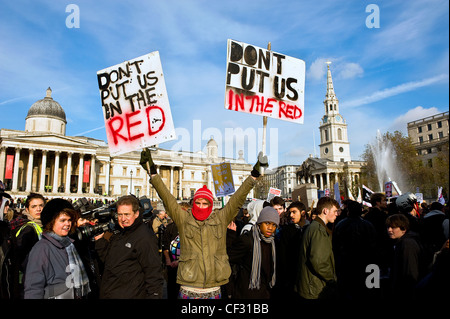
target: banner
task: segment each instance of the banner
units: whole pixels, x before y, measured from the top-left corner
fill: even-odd
[[[225,109],[248,113],[303,124],[304,116],[305,61],[244,43],[228,39],[227,48],[227,69],[226,78]]]
[[[371,195],[374,193],[373,191],[364,185],[362,185],[362,190],[363,188],[362,195],[362,204],[368,206],[368,207],[372,207],[370,200]]]
[[[118,155],[176,139],[175,132],[160,59],[159,52],[155,51],[151,53],[96,72],[99,86],[109,150],[112,156]]]
[[[6,163],[5,174],[5,179],[12,179],[13,175],[14,159],[14,155],[7,155]]]
[[[90,161],[86,161],[84,162],[83,179],[83,183],[89,183],[90,177]]]
[[[231,194],[235,192],[232,171],[230,162],[223,162],[223,163],[211,165],[215,191],[216,197],[223,197]]]

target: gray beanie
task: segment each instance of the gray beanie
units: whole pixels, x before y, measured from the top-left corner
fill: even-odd
[[[272,222],[276,224],[278,227],[280,220],[280,218],[277,211],[272,207],[270,206],[265,206],[260,213],[257,221],[256,224],[259,224],[263,222]]]

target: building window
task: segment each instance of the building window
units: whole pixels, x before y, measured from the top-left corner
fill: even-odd
[[[432,141],[433,139],[433,134],[429,134],[428,137],[429,141]]]
[[[418,133],[422,133],[422,126],[419,126],[418,129]]]
[[[441,131],[437,133],[439,134],[438,135],[441,140],[444,136],[442,131]]]
[[[329,139],[328,130],[326,130],[324,131],[325,135],[325,141],[328,141]]]
[[[428,154],[432,154],[432,148],[428,148],[427,151]]]
[[[345,151],[344,150],[343,147],[340,147],[339,150],[341,152]]]
[[[122,167],[123,171],[122,175],[125,176],[127,175],[127,167],[123,167],[123,169]]]
[[[195,179],[195,172],[191,172],[191,179]]]
[[[442,128],[442,123],[443,122],[439,121],[437,123],[437,128]]]
[[[427,127],[428,131],[431,131],[432,129],[432,124],[428,124]]]
[[[423,136],[420,136],[419,139],[419,143],[422,144],[423,142]]]
[[[342,131],[339,127],[338,132],[338,140],[342,140]]]

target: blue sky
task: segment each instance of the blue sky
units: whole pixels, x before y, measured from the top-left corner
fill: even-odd
[[[268,120],[268,151],[272,165],[301,164],[309,154],[319,154],[319,122],[324,113],[323,102],[326,90],[326,61],[330,61],[336,95],[340,102],[340,112],[347,121],[352,159],[359,160],[366,144],[373,142],[377,132],[400,130],[406,134],[406,122],[449,110],[449,3],[445,0],[382,1],[378,0],[327,1],[265,1],[236,0],[220,1],[203,0],[91,1],[18,0],[0,2],[0,128],[24,130],[27,111],[34,102],[44,97],[47,86],[53,89],[53,98],[63,106],[68,121],[66,136],[83,135],[107,141],[96,74],[98,70],[159,50],[176,132],[190,134],[187,140],[164,143],[159,147],[178,150],[182,144],[184,150],[197,151],[204,147],[210,135],[221,135],[219,153],[226,156],[225,143],[233,138],[225,132],[256,131],[262,127],[262,117],[224,109],[227,38],[265,48],[270,41],[273,51],[304,60],[306,64],[305,116],[303,125],[272,119]],[[248,149],[260,149],[260,138],[235,141],[232,155],[237,158],[239,149],[245,148],[244,156],[252,163],[257,155]],[[66,20],[70,13],[65,10],[70,3],[79,7],[80,28],[67,28]],[[374,3],[379,7],[380,28],[367,28],[366,19],[371,13],[365,7]],[[201,123],[201,136],[195,136],[193,126]]]

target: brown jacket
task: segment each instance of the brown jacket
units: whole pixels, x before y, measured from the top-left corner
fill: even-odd
[[[230,278],[231,271],[226,250],[226,237],[227,227],[237,214],[240,208],[243,204],[248,194],[255,184],[255,181],[250,175],[234,194],[230,198],[226,206],[220,209],[214,209],[209,217],[203,221],[196,220],[192,215],[191,210],[185,211],[178,205],[177,201],[167,188],[158,174],[151,177],[151,184],[155,187],[165,206],[167,214],[173,219],[179,230],[181,253],[179,260],[177,276],[177,284],[200,288],[208,288],[220,286],[226,284]]]

